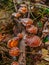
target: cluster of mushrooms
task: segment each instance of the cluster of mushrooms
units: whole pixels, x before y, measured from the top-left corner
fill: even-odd
[[[22,4],[18,10],[18,12],[17,13],[13,13],[12,16],[15,16],[17,22],[17,19],[18,21],[19,22],[24,26],[27,33],[32,35],[30,36],[31,35],[26,35],[25,39],[25,43],[26,42],[28,46],[32,47],[36,47],[40,46],[42,42],[39,36],[35,35],[38,33],[38,29],[37,26],[34,25],[34,22],[31,18],[27,17],[28,18],[25,17],[20,19],[20,22],[18,19],[22,16],[23,15],[24,16],[28,11],[28,9],[26,5],[24,4]],[[29,14],[28,13],[28,15],[29,15]]]
[[[17,63],[16,60],[17,59],[16,56],[17,58],[20,54],[20,49],[18,48],[19,42],[19,40],[21,40],[23,36],[20,32],[17,36],[18,37],[15,37],[9,40],[7,46],[10,50],[9,51],[9,55],[12,56],[12,57],[14,61],[14,62],[11,63],[11,65],[19,65],[18,61]]]
[[[45,43],[46,45],[49,44],[49,41],[45,42],[43,42],[43,38],[45,38],[49,33],[49,29],[48,28],[44,28],[49,24],[45,24],[48,23],[48,18],[47,20],[46,16],[40,19],[41,22],[37,22],[33,20],[30,16],[30,8],[26,7],[28,6],[27,3],[25,4],[21,4],[19,8],[18,6],[18,12],[17,13],[13,13],[12,15],[15,19],[17,23],[18,22],[19,25],[20,23],[23,28],[24,26],[24,29],[20,32],[22,33],[17,34],[17,36],[10,40],[9,40],[7,45],[10,50],[9,51],[9,55],[13,57],[13,59],[17,59],[15,58],[20,55],[21,51],[18,47],[19,45],[20,40],[23,38],[25,42],[25,44],[31,48],[38,48],[39,46],[39,49],[42,45],[44,48]],[[11,65],[19,65],[19,63],[14,60],[14,63],[13,61]],[[23,36],[22,32],[24,31],[26,35]],[[31,11],[35,12],[33,10],[33,7],[31,7]],[[44,27],[40,28],[40,24],[44,25],[42,26]],[[40,34],[41,32],[41,36]],[[45,60],[47,60],[46,58]],[[26,16],[27,16],[27,17],[26,18]],[[45,18],[45,19],[44,20],[44,18]],[[38,25],[39,25],[39,26],[38,27]]]

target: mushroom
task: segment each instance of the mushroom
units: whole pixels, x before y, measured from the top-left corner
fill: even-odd
[[[17,37],[14,38],[8,41],[7,46],[9,48],[17,47],[19,43],[19,38]]]
[[[37,34],[38,28],[33,25],[29,27],[26,27],[26,31],[29,33]]]
[[[32,47],[36,47],[40,46],[42,42],[41,43],[41,39],[37,36],[33,36],[29,37],[30,36],[26,37],[25,41],[28,46]]]
[[[24,34],[20,33],[16,36],[20,38],[18,39],[22,39],[23,37],[23,35]]]
[[[9,55],[13,57],[18,56],[19,56],[20,52],[19,48],[18,47],[14,47],[9,50]]]
[[[33,24],[33,20],[29,18],[23,18],[22,20],[21,18],[21,23],[25,26],[29,26]]]
[[[23,14],[27,13],[28,12],[27,7],[23,7],[25,6],[21,7],[20,7],[18,11]]]
[[[18,12],[16,13],[14,13],[11,15],[15,17],[18,18],[22,15]]]
[[[10,64],[12,65],[19,65],[19,63],[15,61]]]
[[[49,33],[49,30],[47,29],[46,29],[41,32],[45,33]]]

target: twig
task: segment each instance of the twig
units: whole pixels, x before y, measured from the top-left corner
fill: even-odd
[[[8,18],[0,18],[0,20],[3,20]]]
[[[17,11],[16,0],[13,0],[14,6],[17,13]]]
[[[38,55],[39,53],[27,52],[29,51],[25,52],[25,53],[29,54]],[[20,53],[24,53],[22,50]],[[40,52],[40,54],[41,54],[41,53]]]

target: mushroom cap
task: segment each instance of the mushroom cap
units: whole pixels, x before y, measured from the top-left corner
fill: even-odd
[[[8,48],[12,48],[18,46],[19,42],[19,38],[18,37],[14,37],[14,38],[8,41],[7,46]]]
[[[28,46],[33,47],[37,47],[41,45],[41,41],[39,37],[37,36],[33,36],[26,38],[25,41]]]
[[[37,34],[38,28],[33,25],[29,27],[26,27],[26,31],[29,33]]]
[[[16,13],[14,13],[11,15],[15,17],[18,18],[22,15],[18,12]]]
[[[12,65],[19,65],[18,62],[15,61],[10,64]]]
[[[25,6],[21,7],[20,7],[18,11],[23,14],[27,13],[28,12],[27,7],[23,7]]]
[[[9,50],[9,55],[13,57],[14,56],[19,56],[20,52],[20,51],[18,47],[14,47]]]
[[[49,30],[47,29],[46,29],[41,32],[45,33],[49,33]]]
[[[29,18],[23,18],[22,20],[21,18],[21,23],[25,26],[29,26],[33,24],[33,20]]]
[[[20,33],[16,36],[20,38],[18,39],[22,39],[23,37],[23,35],[24,34]]]

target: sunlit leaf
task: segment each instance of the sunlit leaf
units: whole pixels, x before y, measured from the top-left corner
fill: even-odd
[[[49,55],[46,55],[43,59],[47,61],[49,61]]]
[[[48,54],[48,50],[47,50],[43,48],[42,51],[42,57],[44,57]]]
[[[49,8],[45,8],[45,13],[49,14]]]

